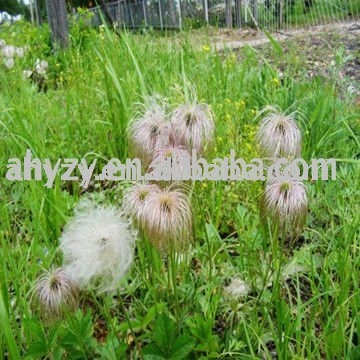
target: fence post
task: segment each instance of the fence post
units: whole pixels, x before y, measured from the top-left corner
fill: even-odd
[[[235,0],[235,17],[236,25],[239,29],[240,28],[242,27],[241,20],[241,0]]]
[[[46,6],[48,17],[48,21],[50,25],[51,31],[51,40],[53,48],[57,49],[59,47],[63,48],[67,47],[68,43],[68,34],[69,30],[68,21],[68,17],[65,0],[46,0]]]
[[[226,26],[229,28],[233,27],[232,26],[232,0],[226,0]]]

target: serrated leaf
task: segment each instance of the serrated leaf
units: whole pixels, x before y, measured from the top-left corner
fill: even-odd
[[[157,344],[153,343],[149,344],[143,348],[143,356],[144,360],[162,360],[166,359],[162,351]]]
[[[157,345],[162,349],[164,353],[167,353],[170,348],[171,344],[173,343],[174,339],[175,326],[173,321],[165,314],[162,314],[156,319],[154,332],[154,336],[153,338]]]
[[[180,335],[175,341],[172,351],[172,356],[171,358],[175,360],[181,360],[187,357],[188,355],[193,349],[195,345],[195,341],[192,337],[185,335]]]

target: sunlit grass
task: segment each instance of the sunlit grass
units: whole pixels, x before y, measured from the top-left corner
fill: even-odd
[[[192,45],[185,33],[179,38],[124,34],[119,38],[106,29],[101,32],[86,28],[72,28],[72,49],[52,55],[47,44],[47,28],[25,32],[20,26],[0,32],[0,37],[32,46],[30,53],[9,72],[0,66],[0,172],[1,306],[0,357],[23,358],[52,357],[122,359],[150,358],[150,354],[158,354],[159,358],[270,358],[276,353],[279,358],[357,358],[359,351],[360,272],[358,167],[359,115],[353,99],[337,86],[336,79],[307,78],[304,73],[293,80],[291,68],[286,69],[282,80],[276,67],[262,60],[262,54],[249,47],[242,49],[240,55],[227,51],[216,53],[210,49]],[[192,185],[191,198],[195,239],[191,249],[183,255],[171,252],[166,258],[146,239],[137,242],[136,257],[132,268],[116,292],[99,296],[90,291],[82,293],[80,310],[62,322],[48,326],[42,322],[36,308],[30,306],[31,291],[41,271],[63,263],[58,240],[79,199],[88,195],[99,202],[120,206],[123,189],[129,184],[92,184],[85,192],[77,182],[68,183],[56,178],[52,189],[45,188],[46,178],[41,181],[11,182],[5,179],[8,158],[24,158],[26,149],[31,149],[34,156],[54,162],[59,158],[97,159],[96,172],[113,156],[123,160],[128,156],[126,126],[146,96],[159,93],[175,107],[185,102],[190,91],[196,91],[198,100],[211,105],[216,121],[214,143],[207,153],[207,158],[224,157],[234,148],[237,156],[249,160],[260,155],[255,136],[260,120],[256,115],[265,105],[277,105],[284,110],[291,108],[301,113],[300,125],[303,136],[303,158],[339,158],[337,181],[306,182],[310,211],[300,240],[294,245],[280,242],[260,226],[258,205],[264,184],[260,182],[197,182]],[[39,57],[49,61],[48,90],[40,93],[35,85],[23,80],[22,72]],[[237,300],[223,290],[233,278],[240,278],[250,284],[251,292]],[[285,62],[294,63],[290,55],[280,55]]]

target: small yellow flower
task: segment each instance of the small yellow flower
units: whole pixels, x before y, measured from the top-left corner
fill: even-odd
[[[207,45],[203,45],[202,50],[205,52],[210,52],[211,49],[210,46]]]
[[[280,82],[278,78],[273,78],[271,82],[271,83],[274,87],[278,87],[280,84]]]
[[[242,99],[241,99],[236,103],[237,107],[241,108],[244,107],[245,107],[245,101]]]

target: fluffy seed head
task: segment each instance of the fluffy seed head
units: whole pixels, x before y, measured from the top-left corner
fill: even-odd
[[[160,188],[156,184],[142,183],[136,183],[124,191],[123,198],[123,212],[130,215],[137,223],[141,227],[144,221],[144,211],[145,205],[149,198],[150,194],[160,192]]]
[[[20,47],[18,47],[15,49],[16,55],[16,56],[21,58],[24,57],[24,48]]]
[[[301,132],[294,118],[294,114],[286,115],[279,112],[275,107],[267,107],[261,112],[270,111],[263,119],[260,125],[256,138],[260,146],[262,152],[266,157],[273,158],[277,158],[281,157],[288,158],[292,158],[300,156],[301,150]]]
[[[33,73],[31,70],[23,70],[23,79],[27,79],[30,78]]]
[[[153,160],[149,166],[150,172],[152,168],[155,169],[157,165],[166,165],[166,160],[171,167],[179,170],[178,176],[179,176],[178,180],[182,180],[181,176],[183,171],[190,165],[191,157],[189,153],[184,146],[179,145],[175,145],[167,144],[169,145],[159,146],[154,152]],[[169,173],[169,181],[170,179],[171,174]],[[175,174],[171,171],[174,176]]]
[[[39,278],[35,287],[35,291],[34,294],[41,312],[45,319],[55,319],[60,317],[67,311],[72,311],[76,309],[78,304],[78,291],[77,287],[63,268],[57,268],[46,272]]]
[[[129,123],[128,130],[130,144],[137,157],[146,165],[150,164],[153,154],[153,152],[159,143],[161,136],[169,130],[165,120],[165,110],[164,106],[152,100],[148,106],[144,114],[138,118],[134,119]]]
[[[66,227],[60,239],[60,246],[63,253],[67,271],[75,283],[81,288],[91,285],[99,291],[104,291],[114,289],[120,280],[129,268],[132,262],[135,239],[135,235],[131,230],[128,222],[115,208],[99,207],[94,206],[90,208],[85,208],[77,212],[75,216]]]
[[[13,58],[5,58],[4,60],[4,64],[7,69],[12,69],[14,66],[15,65],[14,60]]]
[[[159,248],[165,248],[172,246],[175,248],[182,248],[188,243],[191,238],[192,218],[192,213],[188,197],[179,189],[175,188],[176,182],[168,187],[155,192],[151,192],[144,205],[142,226],[150,241]]]
[[[226,287],[224,289],[225,293],[226,293],[234,297],[240,297],[245,296],[249,294],[251,290],[251,288],[246,282],[241,279],[236,277],[232,279],[230,284]]]
[[[44,60],[37,59],[35,63],[34,69],[37,74],[41,75],[45,75],[48,68],[48,62]]]
[[[14,57],[15,55],[15,47],[12,45],[6,45],[2,47],[2,53],[4,57],[9,59]]]
[[[212,140],[214,129],[214,121],[212,112],[209,106],[205,104],[193,104],[183,105],[174,110],[171,117],[171,125],[176,136],[187,148],[190,152],[194,149],[199,153],[203,151],[205,145]]]
[[[303,183],[298,181],[282,179],[276,180],[276,179],[269,182],[266,186],[261,199],[260,214],[262,221],[266,223],[269,220],[273,229],[281,234],[283,234],[292,238],[299,236],[305,223],[308,209],[308,202],[306,189]]]

